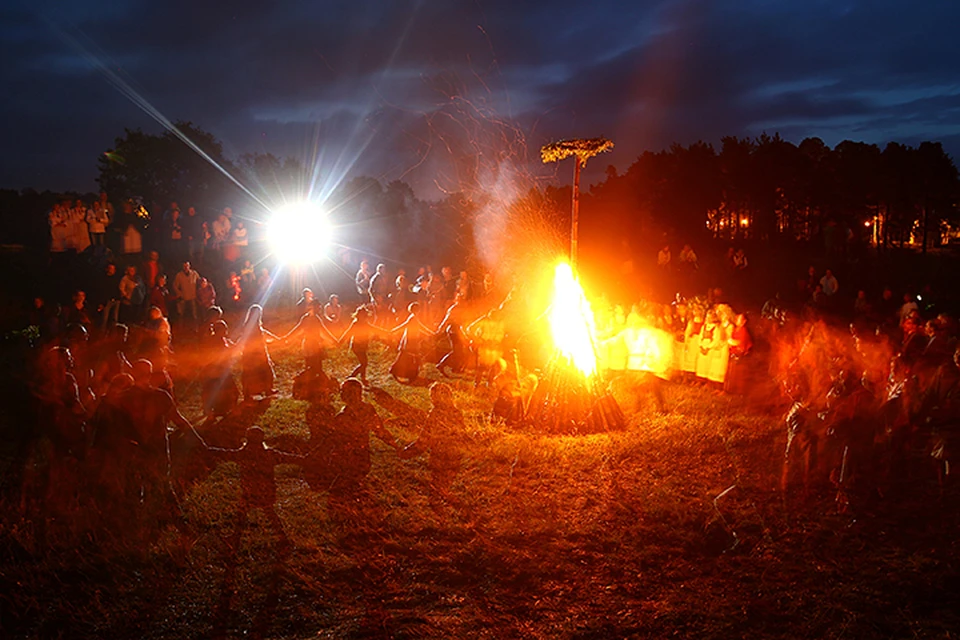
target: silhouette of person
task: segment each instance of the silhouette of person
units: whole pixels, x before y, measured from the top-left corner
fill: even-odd
[[[424,454],[428,454],[427,467],[431,474],[432,488],[444,495],[448,490],[461,466],[459,446],[465,427],[463,414],[454,404],[452,386],[443,382],[434,382],[430,388],[431,409],[416,440],[409,444],[400,451],[400,458],[407,459]]]
[[[420,319],[420,304],[415,302],[408,306],[409,315],[405,321],[393,329],[393,333],[401,332],[397,358],[391,367],[390,372],[399,382],[412,382],[419,376],[422,359],[422,350],[424,337],[436,335]]]
[[[133,458],[135,473],[145,502],[152,502],[157,509],[164,510],[171,508],[169,487],[163,484],[169,472],[169,436],[168,426],[171,422],[181,434],[196,435],[191,423],[182,415],[170,393],[152,385],[154,372],[152,362],[141,359],[133,364],[132,375],[135,383],[121,395],[120,403],[132,421],[137,444]]]
[[[227,336],[228,326],[222,319],[211,324],[211,336],[208,340],[204,355],[207,360],[201,370],[201,399],[204,412],[208,419],[225,416],[231,412],[237,404],[240,394],[232,374],[232,365],[234,346]]]
[[[278,340],[277,336],[265,329],[262,325],[263,308],[256,304],[249,308],[241,330],[240,340],[242,369],[241,380],[244,398],[250,400],[259,397],[275,395],[274,383],[275,379],[273,365],[267,349],[268,342]]]
[[[349,378],[342,383],[340,391],[341,398],[345,405],[335,417],[328,443],[324,443],[329,463],[336,476],[331,488],[336,491],[347,492],[357,489],[371,470],[370,433],[395,449],[399,448],[396,440],[386,429],[382,420],[372,405],[363,401],[362,396],[363,389],[361,381],[355,378]]]
[[[239,449],[230,449],[210,447],[210,451],[220,458],[237,463],[240,470],[241,498],[238,527],[235,536],[239,539],[249,511],[253,509],[261,509],[285,545],[289,542],[275,508],[277,489],[275,478],[275,465],[299,462],[303,457],[271,448],[264,443],[264,431],[258,426],[247,428],[245,441]]]
[[[360,364],[352,371],[349,377],[354,378],[359,378],[363,384],[367,385],[366,373],[369,362],[368,354],[369,342],[374,335],[385,335],[384,331],[371,324],[371,312],[365,304],[355,309],[351,323],[340,339],[340,344],[348,340],[350,348]]]

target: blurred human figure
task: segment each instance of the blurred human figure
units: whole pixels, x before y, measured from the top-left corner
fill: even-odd
[[[409,305],[407,310],[409,315],[405,321],[396,327],[391,332],[401,334],[397,357],[390,369],[391,375],[400,382],[412,382],[419,377],[422,362],[423,344],[425,338],[434,335],[433,331],[422,322],[419,316],[422,308],[419,303],[414,302]]]
[[[88,224],[87,219],[88,213],[88,209],[82,200],[77,199],[70,211],[70,223],[73,248],[79,253],[84,252],[91,244]]]
[[[699,337],[699,351],[696,363],[696,375],[701,381],[708,382],[711,377],[711,366],[714,360],[715,354],[720,348],[723,339],[718,314],[713,310],[709,310],[706,315]]]
[[[135,204],[132,200],[124,203],[123,210],[123,215],[119,221],[121,226],[122,240],[122,253],[126,256],[128,260],[138,258],[142,252],[142,235],[139,225],[135,208]]]
[[[157,279],[162,272],[163,274],[163,268],[159,261],[159,253],[156,251],[150,251],[146,260],[141,267],[141,274],[145,284],[149,290],[156,285]]]
[[[180,412],[169,392],[154,385],[154,366],[149,360],[142,359],[135,362],[132,367],[133,385],[122,395],[121,404],[132,420],[134,430],[137,435],[137,447],[135,455],[137,474],[144,500],[157,511],[168,512],[173,508],[169,487],[165,481],[168,474],[168,461],[167,450],[170,433],[167,428],[172,424],[175,431],[194,433],[192,425]]]
[[[109,203],[106,193],[101,193],[100,198],[95,204],[88,209],[86,219],[92,244],[96,246],[103,246],[105,243],[105,236],[107,228],[111,223],[113,219],[113,206]]]
[[[182,221],[182,216],[179,207],[175,207],[169,213],[169,217],[165,219],[162,230],[163,236],[163,244],[168,258],[183,260],[186,256],[183,248],[184,240],[184,229]]]
[[[460,273],[456,283],[456,291],[454,299],[455,301],[466,302],[472,298],[473,294],[471,282],[467,271],[463,270]]]
[[[259,305],[254,303],[248,310],[241,331],[239,342],[241,350],[241,364],[242,368],[241,381],[245,401],[274,395],[278,392],[274,387],[274,373],[273,364],[267,349],[267,343],[280,339],[262,326],[263,308]]]
[[[386,313],[388,301],[391,291],[391,285],[386,274],[386,266],[382,263],[377,265],[375,274],[371,277],[369,288],[370,294],[370,299],[373,305],[373,313],[375,318],[378,318]]]
[[[370,298],[370,283],[372,275],[370,271],[369,262],[365,259],[361,261],[359,269],[355,277],[355,284],[357,293],[361,303],[367,302]]]
[[[405,275],[403,274],[397,276],[393,292],[391,294],[391,307],[395,317],[404,311],[413,299],[410,289],[409,283]]]
[[[269,447],[264,443],[264,431],[258,426],[253,426],[247,429],[243,445],[238,449],[209,448],[214,455],[223,459],[237,463],[240,471],[241,499],[239,508],[237,528],[234,539],[238,542],[247,519],[250,510],[261,509],[285,548],[289,542],[275,508],[277,496],[277,487],[275,477],[275,466],[282,464],[299,462],[302,457]]]
[[[267,268],[262,268],[259,273],[256,284],[256,295],[258,300],[265,300],[271,289],[273,280],[269,271]]]
[[[320,302],[314,298],[311,298],[306,311],[300,318],[295,326],[279,340],[286,341],[295,337],[301,337],[301,346],[304,357],[305,369],[309,369],[318,374],[323,373],[323,361],[325,357],[326,350],[336,345],[337,341],[326,325],[320,312]]]
[[[120,303],[119,320],[126,324],[137,322],[141,319],[141,308],[146,299],[146,286],[133,265],[127,267],[124,277],[119,282]]]
[[[830,299],[838,292],[839,284],[837,280],[830,269],[826,269],[824,276],[821,278],[819,283],[825,296]]]
[[[458,295],[457,300],[449,307],[446,314],[437,329],[437,334],[445,334],[449,342],[449,349],[437,364],[437,368],[443,375],[448,376],[447,368],[456,373],[461,373],[466,368],[468,357],[468,339],[464,330],[463,305]]]
[[[370,340],[375,336],[384,334],[385,332],[372,324],[372,314],[366,306],[362,305],[357,308],[352,316],[351,323],[339,340],[340,343],[348,342],[351,350],[359,362],[357,366],[351,373],[349,377],[359,379],[365,387],[368,383],[366,375],[369,362],[368,353]]]
[[[330,490],[337,492],[349,492],[358,488],[371,469],[370,435],[374,435],[392,448],[397,449],[398,445],[394,437],[385,428],[382,420],[373,406],[362,400],[363,387],[361,382],[354,378],[349,378],[341,384],[340,393],[344,406],[334,419],[334,427],[329,441],[326,445],[327,459],[330,468],[338,472]]]
[[[228,325],[222,320],[216,320],[211,326],[209,338],[204,349],[204,364],[201,370],[201,401],[204,413],[208,420],[228,415],[236,406],[241,395],[232,375],[232,364],[235,345],[228,339]]]
[[[248,231],[245,225],[242,221],[237,221],[237,222],[232,232],[232,243],[238,247],[245,247],[249,245]]]
[[[183,236],[187,244],[187,250],[188,260],[200,263],[204,257],[204,234],[203,221],[196,211],[195,207],[188,207],[186,216],[183,217],[181,223]]]
[[[148,310],[147,321],[145,325],[146,334],[142,350],[153,363],[165,366],[169,355],[172,332],[168,320],[164,317],[159,307],[151,306]]]
[[[207,309],[216,305],[217,300],[215,287],[212,282],[206,278],[201,276],[197,281],[196,294],[196,302],[199,310]]]
[[[462,464],[459,449],[465,427],[463,413],[455,406],[452,387],[445,382],[434,382],[430,387],[431,409],[415,440],[400,450],[400,457],[406,459],[427,454],[427,468],[430,472],[432,490],[445,497]]]
[[[52,254],[62,254],[68,249],[69,232],[68,228],[69,222],[69,212],[63,208],[60,203],[55,203],[48,214],[48,222],[50,229],[50,242],[49,249]]]
[[[93,331],[93,323],[88,312],[86,304],[86,293],[82,290],[77,290],[72,297],[71,304],[67,307],[65,315],[65,322],[67,326],[74,325],[80,325],[88,332]]]
[[[197,288],[200,277],[199,273],[193,269],[190,261],[185,261],[180,271],[178,271],[174,279],[173,292],[177,302],[177,310],[181,324],[195,328],[198,318]]]
[[[903,295],[903,303],[899,310],[899,319],[901,324],[914,312],[919,311],[919,306],[916,297],[909,293]]]
[[[856,298],[853,307],[854,314],[859,317],[867,317],[871,312],[871,305],[870,305],[865,290],[858,290]]]
[[[733,267],[735,271],[742,271],[748,268],[749,264],[747,257],[744,250],[740,247],[733,256]]]
[[[157,277],[155,286],[150,290],[148,304],[149,306],[153,306],[158,308],[164,317],[169,317],[168,301],[172,298],[167,286],[167,275],[161,274]]]
[[[232,225],[231,216],[232,212],[229,208],[225,208],[221,214],[214,220],[211,230],[213,247],[216,250],[221,250],[226,243],[230,240],[231,236]]]
[[[682,249],[679,256],[680,266],[687,271],[696,271],[699,267],[697,255],[689,244],[685,244]]]
[[[753,348],[753,338],[747,326],[747,318],[745,314],[741,313],[736,316],[733,329],[728,340],[729,346],[729,364],[724,387],[727,392],[736,395],[743,395],[748,391],[749,357]]]
[[[315,295],[311,288],[305,286],[302,290],[300,299],[296,302],[296,310],[298,314],[303,314],[309,311],[315,299]]]
[[[657,258],[657,265],[660,270],[665,271],[669,270],[672,258],[669,245],[665,245],[659,252]]]
[[[471,347],[476,357],[476,364],[474,380],[474,386],[478,387],[482,381],[491,386],[498,376],[506,370],[506,362],[504,358],[503,342],[505,337],[506,331],[500,308],[495,308],[479,318],[466,328],[466,333],[471,341]]]
[[[340,302],[340,297],[336,294],[331,294],[323,308],[323,315],[326,321],[334,328],[339,328],[342,323],[342,318],[343,308]]]

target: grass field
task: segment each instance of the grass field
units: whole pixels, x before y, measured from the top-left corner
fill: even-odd
[[[951,638],[960,635],[960,565],[955,488],[941,496],[925,481],[907,498],[896,500],[862,496],[847,515],[838,515],[828,488],[803,499],[779,491],[785,436],[778,413],[702,389],[671,385],[665,390],[669,413],[659,414],[644,389],[620,384],[615,392],[630,421],[625,431],[577,437],[546,435],[508,428],[487,419],[493,398],[463,380],[454,382],[456,402],[467,418],[459,449],[464,462],[446,498],[432,489],[424,459],[401,460],[386,444],[373,440],[373,468],[361,497],[343,502],[307,488],[296,465],[277,466],[278,513],[291,545],[283,544],[261,512],[255,510],[237,538],[238,467],[223,462],[184,500],[188,536],[170,527],[145,550],[77,536],[37,553],[30,526],[7,504],[0,532],[0,635],[7,637],[201,638],[215,637],[320,638],[805,638]],[[400,386],[386,375],[390,355],[379,345],[372,354],[371,391],[366,393],[402,444],[412,440],[429,404],[427,386]],[[294,446],[309,436],[303,419],[308,404],[290,398],[290,381],[301,362],[294,346],[273,349],[282,395],[244,420],[261,425],[276,446]],[[199,385],[189,371],[179,371],[176,388],[188,418],[198,420]],[[355,364],[346,350],[334,354],[327,369],[341,380]],[[208,437],[235,442],[241,432],[221,431]],[[426,378],[440,378],[431,364]]]

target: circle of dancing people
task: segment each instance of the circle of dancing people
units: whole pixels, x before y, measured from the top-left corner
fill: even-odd
[[[220,460],[239,464],[243,511],[261,508],[280,531],[273,505],[276,492],[272,469],[276,464],[300,464],[307,485],[335,496],[352,495],[360,489],[371,467],[370,435],[380,438],[405,458],[424,455],[435,480],[433,488],[444,495],[457,470],[457,455],[448,446],[457,439],[450,433],[463,430],[463,417],[453,403],[453,390],[442,380],[431,384],[432,411],[418,423],[419,435],[404,446],[388,430],[374,408],[362,396],[369,387],[369,349],[373,340],[382,340],[397,350],[389,375],[408,384],[420,380],[429,343],[439,334],[429,317],[441,307],[441,291],[465,291],[433,285],[435,297],[426,297],[427,286],[408,292],[404,317],[395,319],[394,295],[366,300],[348,314],[334,294],[323,302],[305,290],[297,323],[284,334],[267,329],[261,304],[250,304],[237,331],[231,332],[226,313],[208,299],[202,304],[195,295],[174,299],[183,321],[170,323],[169,308],[151,304],[140,322],[121,306],[99,309],[103,320],[94,322],[83,291],[76,292],[67,311],[59,310],[56,321],[32,337],[38,355],[30,369],[30,389],[37,430],[26,439],[21,460],[24,469],[20,504],[26,515],[56,522],[93,521],[106,533],[136,526],[142,532],[157,532],[157,524],[182,524],[181,504],[191,485],[208,474]],[[292,396],[311,402],[306,417],[311,440],[287,452],[267,445],[260,427],[247,427],[240,447],[219,446],[223,430],[250,422],[242,416],[260,413],[278,393],[271,344],[298,344],[303,354],[303,370],[293,378]],[[194,374],[199,382],[203,422],[195,425],[183,415],[175,398],[174,379],[190,382]],[[358,364],[341,384],[324,369],[329,349],[347,346]],[[440,324],[442,331],[465,343],[455,300],[447,309]],[[174,278],[178,291],[204,281],[186,261]],[[458,351],[457,359],[446,358],[449,372],[467,367]],[[344,407],[334,413],[332,402],[337,393]],[[166,275],[157,274],[158,285],[166,284]]]
[[[24,447],[21,508],[28,513],[95,513],[100,523],[178,521],[179,503],[189,487],[223,459],[239,464],[244,509],[266,509],[276,529],[274,465],[299,464],[309,487],[343,496],[361,488],[371,465],[370,436],[377,437],[404,457],[427,454],[437,491],[445,495],[459,465],[451,440],[464,423],[447,382],[433,382],[430,394],[433,407],[416,441],[403,447],[362,394],[379,391],[370,382],[370,346],[377,340],[395,352],[387,373],[402,384],[418,384],[428,362],[444,377],[459,377],[493,393],[492,416],[520,425],[539,384],[536,373],[543,361],[542,329],[517,310],[519,295],[508,295],[502,304],[489,275],[477,283],[445,266],[438,274],[424,266],[412,278],[363,261],[356,276],[356,305],[344,304],[336,293],[322,300],[304,288],[297,321],[285,334],[267,329],[261,304],[249,305],[239,328],[233,333],[208,281],[185,260],[173,277],[173,293],[153,251],[141,271],[129,265],[120,279],[112,262],[104,270],[119,295],[91,308],[85,290],[76,290],[65,310],[36,299],[30,320],[38,353],[30,382],[38,432]],[[765,304],[754,332],[746,314],[736,312],[716,287],[703,297],[675,299],[672,304],[595,305],[598,369],[604,381],[635,375],[652,390],[657,410],[666,412],[663,390],[667,380],[740,396],[755,396],[766,380],[775,380],[788,402],[782,488],[833,485],[842,509],[864,487],[892,493],[926,469],[942,483],[948,479],[960,413],[960,357],[957,322],[947,314],[924,318],[917,296],[907,295],[899,306],[888,288],[873,305],[861,291],[852,308],[854,321],[842,329],[827,313],[822,296],[835,296],[838,286],[830,271],[820,278],[810,269],[810,300],[802,313],[791,312],[777,297]],[[241,447],[213,446],[206,430],[267,404],[279,393],[270,345],[299,343],[304,365],[292,382],[292,397],[308,401],[309,444],[286,451],[268,445],[260,428],[248,426]],[[194,426],[179,410],[173,380],[189,368],[198,377],[204,424]],[[327,363],[330,350],[347,347],[357,363],[342,383],[332,376]],[[344,407],[334,413],[331,402],[338,393]]]

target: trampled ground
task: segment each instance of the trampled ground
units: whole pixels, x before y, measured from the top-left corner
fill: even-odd
[[[487,419],[492,398],[463,380],[454,382],[457,402],[467,417],[460,448],[464,464],[445,500],[432,490],[423,459],[401,460],[386,444],[373,440],[373,468],[363,498],[343,503],[308,488],[295,464],[277,467],[278,513],[291,544],[285,548],[262,513],[255,511],[237,543],[238,468],[224,462],[185,499],[188,536],[170,527],[147,549],[137,552],[116,539],[51,528],[53,542],[43,555],[35,547],[32,523],[21,520],[15,504],[6,504],[0,534],[0,632],[7,637],[514,638],[731,637],[818,638],[956,637],[960,631],[960,564],[956,488],[940,496],[932,478],[920,477],[905,498],[862,496],[848,515],[838,515],[828,487],[805,500],[779,491],[785,435],[777,412],[705,390],[673,385],[667,388],[668,415],[655,414],[653,400],[643,389],[620,384],[616,393],[630,420],[626,431],[578,437],[542,435],[493,424]],[[303,417],[308,404],[290,399],[290,378],[301,362],[293,346],[274,349],[282,396],[248,413],[241,422],[260,424],[277,447],[294,446],[308,437]],[[411,442],[428,403],[426,386],[400,386],[385,376],[389,355],[378,346],[372,368],[373,392],[367,393],[401,443]],[[179,371],[176,385],[189,418],[197,419],[198,386],[190,371]],[[354,364],[350,354],[341,350],[327,368],[341,380]],[[240,435],[227,430],[209,437],[229,440]],[[431,365],[426,377],[440,377]]]

